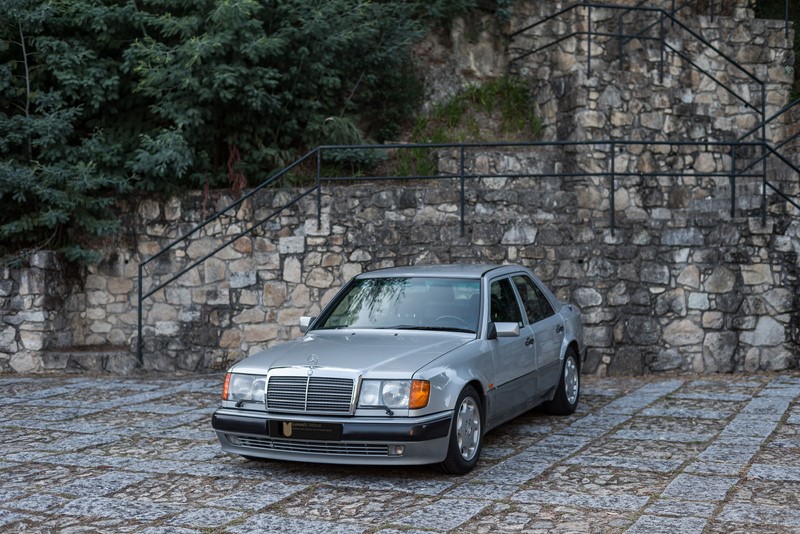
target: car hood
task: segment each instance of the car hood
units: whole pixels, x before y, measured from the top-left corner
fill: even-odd
[[[315,366],[321,370],[332,369],[353,371],[366,377],[395,378],[410,378],[414,372],[441,356],[475,339],[474,335],[449,332],[406,331],[390,330],[336,330],[332,331],[312,331],[300,339],[256,354],[236,364],[233,370],[238,373],[265,374],[270,368],[289,367],[308,367],[311,354],[316,355],[318,362]]]

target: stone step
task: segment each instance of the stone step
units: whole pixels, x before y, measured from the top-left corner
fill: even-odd
[[[124,375],[131,374],[138,366],[137,356],[128,347],[108,346],[90,346],[46,351],[42,353],[42,366],[45,370],[52,371],[77,372],[101,372]]]

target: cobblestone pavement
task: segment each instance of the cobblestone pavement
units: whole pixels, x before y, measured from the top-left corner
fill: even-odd
[[[479,467],[466,477],[446,476],[429,467],[403,468],[342,467],[280,462],[254,462],[222,453],[209,424],[221,387],[221,376],[179,378],[0,377],[0,530],[59,532],[246,532],[255,531],[371,533],[520,531],[527,532],[800,532],[800,375],[776,376],[672,377],[665,379],[586,379],[578,413],[562,419],[535,410],[489,433]]]

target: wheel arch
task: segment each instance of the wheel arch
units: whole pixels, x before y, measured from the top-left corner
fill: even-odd
[[[486,389],[479,379],[473,378],[465,382],[461,389],[463,391],[470,386],[473,388],[478,395],[478,399],[481,404],[481,433],[486,435],[486,425],[489,399],[486,393]]]

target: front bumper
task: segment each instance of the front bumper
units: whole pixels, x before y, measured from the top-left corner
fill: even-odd
[[[339,464],[385,465],[415,465],[443,462],[447,453],[452,412],[446,412],[417,418],[397,417],[377,417],[335,418],[294,415],[279,415],[225,408],[220,408],[212,416],[212,425],[224,451],[245,456],[273,459]],[[281,434],[280,425],[291,423],[296,425],[321,423],[335,427],[338,434],[332,439],[288,439]]]

